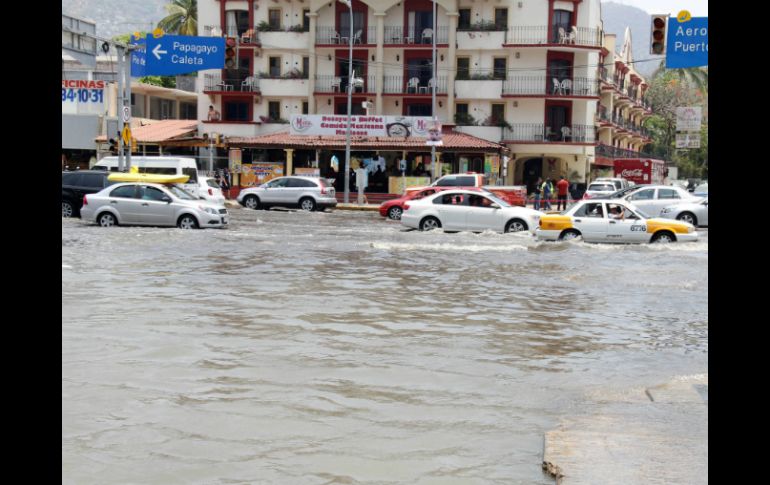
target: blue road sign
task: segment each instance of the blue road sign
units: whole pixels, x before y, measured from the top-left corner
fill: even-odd
[[[708,66],[708,17],[702,17],[693,18],[681,23],[676,17],[669,18],[668,27],[666,55],[666,68],[683,68]]]
[[[220,69],[224,67],[225,49],[225,39],[218,37],[172,36],[167,35],[156,39],[148,35],[146,39],[146,54],[145,75],[170,75],[190,73],[210,69]]]
[[[146,54],[146,43],[143,42],[143,39],[137,39],[131,34],[129,44],[140,46],[135,50],[131,51],[131,77],[141,77],[145,76]]]

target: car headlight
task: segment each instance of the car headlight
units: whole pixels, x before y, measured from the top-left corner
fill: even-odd
[[[213,215],[218,215],[217,211],[211,207],[199,206],[198,207],[200,210]]]

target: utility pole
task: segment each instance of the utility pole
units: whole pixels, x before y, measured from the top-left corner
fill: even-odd
[[[126,94],[123,100],[123,107],[127,106],[129,111],[129,117],[128,122],[129,130],[130,132],[130,121],[132,116],[131,109],[131,68],[132,46],[130,45],[126,48],[125,55],[125,74],[126,84],[125,92]],[[132,146],[130,137],[129,137],[126,156],[126,171],[130,173],[131,165],[131,152]]]
[[[117,112],[118,122],[118,166],[118,171],[123,172],[125,171],[123,154],[124,155],[122,135],[124,124],[122,114],[122,108],[124,104],[124,94],[123,90],[124,80],[123,47],[116,44],[118,74],[117,79],[117,90],[115,103]]]
[[[438,81],[437,77],[436,54],[437,21],[437,5],[436,0],[433,0],[433,24],[432,47],[432,78],[433,82],[432,91],[432,113],[434,126],[437,125],[436,100],[436,89]],[[439,176],[438,167],[436,161],[436,149],[435,145],[431,145],[431,162],[433,170],[433,180],[435,181]]]

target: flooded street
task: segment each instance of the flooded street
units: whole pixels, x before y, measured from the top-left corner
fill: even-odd
[[[384,220],[375,212],[313,213],[232,209],[229,229],[189,231],[164,228],[101,228],[76,219],[62,219],[62,483],[481,484],[554,484],[541,470],[544,434],[568,414],[589,413],[598,395],[660,383],[672,377],[708,373],[708,230],[702,230],[699,243],[625,246],[538,242],[528,234],[405,232],[399,223]]]

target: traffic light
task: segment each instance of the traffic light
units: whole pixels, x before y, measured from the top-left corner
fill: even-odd
[[[225,59],[225,69],[235,69],[237,66],[236,40],[236,39],[229,36],[226,40]]]
[[[652,15],[651,30],[651,42],[650,53],[656,55],[661,55],[665,54],[666,48],[666,34],[668,15]]]
[[[114,138],[110,138],[109,141],[109,152],[114,155],[118,154],[117,153],[117,140]]]

